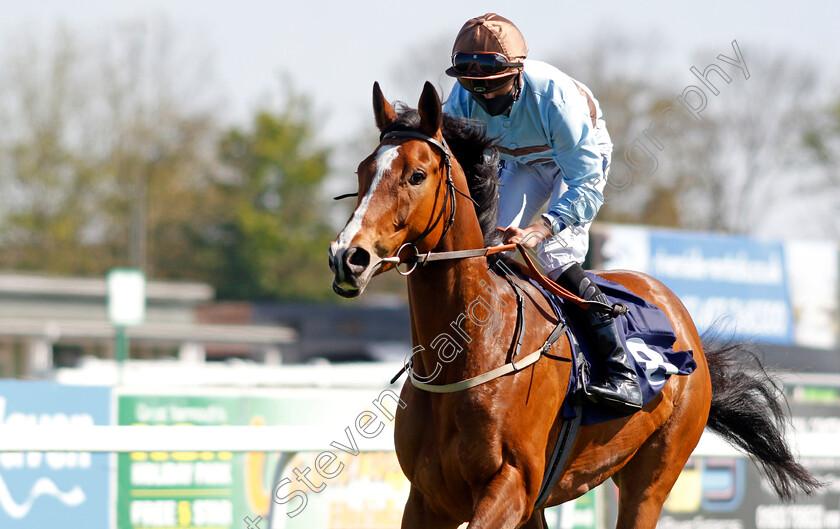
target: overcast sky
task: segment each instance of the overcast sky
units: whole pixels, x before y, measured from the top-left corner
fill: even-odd
[[[24,31],[48,34],[60,21],[79,31],[95,32],[112,23],[141,18],[166,17],[181,36],[209,54],[231,119],[242,119],[279,86],[277,80],[282,73],[291,72],[297,87],[309,93],[321,115],[326,117],[324,136],[336,138],[357,130],[359,122],[370,119],[370,92],[373,81],[380,80],[389,99],[400,97],[413,104],[422,87],[417,85],[415,94],[397,94],[387,81],[399,61],[411,62],[412,51],[428,41],[452,41],[460,26],[469,18],[493,10],[513,20],[525,34],[533,59],[556,55],[560,49],[574,54],[600,33],[620,33],[634,37],[659,39],[667,48],[671,69],[685,72],[685,81],[675,81],[675,95],[690,80],[691,52],[702,48],[731,53],[731,40],[759,44],[769,52],[784,49],[819,63],[831,72],[838,72],[840,2],[831,1],[798,3],[771,1],[758,4],[728,1],[674,2],[669,0],[640,2],[587,2],[541,1],[493,2],[438,0],[406,2],[356,0],[348,2],[299,1],[137,0],[38,0],[34,1],[0,0],[0,34],[6,36]]]

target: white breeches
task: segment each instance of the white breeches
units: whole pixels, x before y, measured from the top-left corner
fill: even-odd
[[[531,166],[510,161],[505,161],[500,164],[500,190],[498,224],[502,227],[515,226],[521,228],[528,228],[550,200],[557,200],[567,189],[560,167],[555,164],[543,164]],[[549,276],[554,280],[568,266],[573,263],[582,263],[586,256],[589,244],[589,222],[579,226],[568,227],[547,240],[536,249],[538,261]],[[612,143],[603,121],[599,119],[595,132],[603,159],[603,168],[605,177],[599,185],[601,193],[607,180],[612,148]]]

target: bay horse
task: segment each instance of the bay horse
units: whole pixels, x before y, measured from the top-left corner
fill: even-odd
[[[545,470],[563,422],[561,406],[570,378],[570,367],[571,345],[565,335],[553,345],[551,356],[542,356],[528,367],[514,366],[510,373],[460,391],[441,393],[416,387],[416,379],[446,388],[510,364],[517,341],[524,352],[538,351],[558,322],[548,302],[539,291],[523,279],[501,279],[491,268],[494,258],[465,251],[451,259],[422,262],[428,255],[480,249],[500,243],[496,229],[497,159],[487,154],[493,143],[468,122],[443,114],[436,89],[427,81],[416,110],[406,109],[399,113],[385,99],[377,82],[373,88],[375,122],[382,134],[379,147],[358,166],[358,198],[354,213],[328,249],[336,294],[349,298],[360,295],[373,276],[412,260],[414,268],[407,281],[413,347],[412,381],[403,387],[395,424],[396,456],[411,486],[402,521],[402,529],[454,529],[466,521],[471,529],[546,528],[542,509],[574,499],[612,477],[619,490],[618,528],[653,528],[671,489],[707,425],[753,458],[783,500],[816,489],[821,484],[793,458],[784,438],[784,416],[772,378],[737,345],[707,351],[686,309],[673,293],[653,277],[630,271],[601,272],[602,277],[619,283],[663,310],[677,335],[674,350],[692,350],[697,368],[688,376],[671,376],[657,397],[633,416],[580,427],[561,476],[545,503],[534,508]],[[520,293],[523,302],[517,305],[505,287]]]

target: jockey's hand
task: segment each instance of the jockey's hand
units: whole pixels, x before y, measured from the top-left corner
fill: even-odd
[[[534,224],[524,229],[518,228],[513,226],[506,229],[503,237],[504,244],[521,243],[526,247],[532,249],[537,247],[553,235],[550,227],[548,223],[544,218],[540,217]]]

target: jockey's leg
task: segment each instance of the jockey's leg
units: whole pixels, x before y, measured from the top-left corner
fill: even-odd
[[[499,176],[500,192],[498,207],[498,225],[505,228],[512,226],[518,227],[523,229],[530,225],[550,196],[554,182],[554,174],[534,167],[507,161],[500,164]]]
[[[619,333],[614,318],[608,314],[591,311],[583,311],[592,335],[595,352],[604,359],[605,374],[600,381],[592,381],[587,389],[590,394],[615,408],[628,413],[641,409],[643,402],[641,390],[637,376],[628,354],[622,346]],[[608,300],[596,284],[589,279],[580,264],[575,262],[566,266],[556,279],[557,283],[584,299],[609,304]]]
[[[529,166],[505,161],[500,167],[500,183],[503,187],[499,202],[499,225],[503,227],[514,226],[526,228],[551,195],[562,196],[568,187],[559,176],[559,168],[551,166]],[[605,376],[603,380],[589,386],[589,392],[604,402],[629,413],[640,409],[642,404],[641,391],[638,380],[627,353],[621,345],[614,319],[607,315],[587,312],[586,318],[593,335],[596,352],[604,358]],[[584,298],[606,302],[606,298],[597,286],[591,283],[579,263],[585,259],[589,243],[589,222],[564,229],[540,245],[536,251],[538,261],[544,269],[550,271],[549,276],[565,288]],[[610,142],[607,134],[603,142],[604,170],[608,174]],[[598,185],[599,192],[603,191],[605,181]]]

